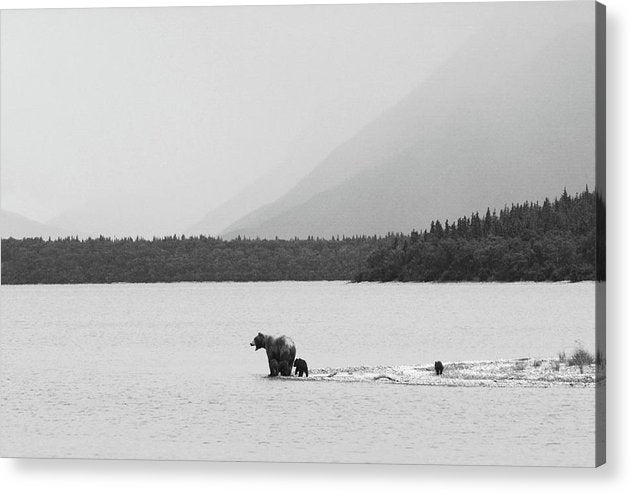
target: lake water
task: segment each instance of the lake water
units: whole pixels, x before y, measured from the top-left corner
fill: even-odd
[[[273,283],[206,283],[34,286],[1,286],[0,379],[0,450],[3,456],[296,461],[593,466],[594,462],[594,388],[475,388],[425,387],[371,383],[322,382],[266,378],[268,367],[264,351],[255,352],[249,343],[258,332],[290,335],[310,368],[367,365],[408,365],[434,362],[529,357],[553,357],[560,351],[570,352],[578,343],[594,352],[595,283],[350,284],[341,282],[277,282]]]

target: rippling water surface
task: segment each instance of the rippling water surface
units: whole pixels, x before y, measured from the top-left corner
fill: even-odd
[[[551,357],[578,344],[594,351],[594,283],[350,284],[339,282],[280,282],[276,283],[225,283],[139,284],[1,287],[0,378],[0,450],[4,456],[137,458],[414,463],[443,463],[593,466],[594,460],[594,389],[572,388],[529,389],[420,387],[370,383],[345,383],[268,379],[265,354],[248,346],[257,332],[290,335],[310,367],[402,364],[523,357]]]

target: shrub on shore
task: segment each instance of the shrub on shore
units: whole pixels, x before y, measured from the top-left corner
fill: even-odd
[[[586,350],[582,348],[577,348],[572,355],[568,361],[568,366],[578,366],[581,373],[583,373],[583,367],[588,366],[594,363],[594,356]]]

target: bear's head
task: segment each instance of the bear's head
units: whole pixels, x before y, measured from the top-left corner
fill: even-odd
[[[265,347],[265,335],[259,332],[258,334],[253,340],[250,344],[251,346],[255,346],[255,351]]]
[[[303,360],[299,358],[298,358],[294,361],[294,365],[292,366],[297,367]]]

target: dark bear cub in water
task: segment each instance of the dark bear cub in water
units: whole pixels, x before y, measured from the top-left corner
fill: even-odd
[[[441,361],[436,361],[434,366],[436,374],[437,375],[442,375],[444,367]]]
[[[297,375],[302,378],[303,374],[307,377],[308,377],[308,367],[306,361],[302,359],[298,358],[299,359],[296,359],[294,363],[294,367],[296,368],[295,373],[295,375]]]

